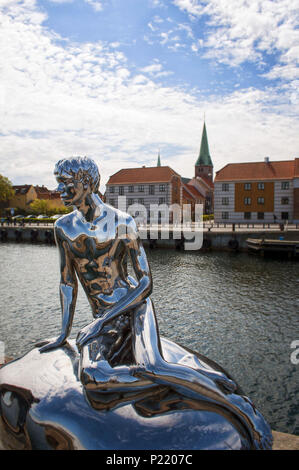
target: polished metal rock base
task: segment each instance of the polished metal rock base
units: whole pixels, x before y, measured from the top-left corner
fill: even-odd
[[[66,346],[41,354],[37,347],[24,356],[2,367],[0,371],[0,392],[1,398],[0,437],[3,448],[36,449],[51,449],[128,450],[149,449],[153,450],[236,449],[270,448],[272,436],[269,427],[260,414],[256,411],[260,429],[264,428],[258,444],[254,444],[244,426],[228,412],[216,405],[206,402],[182,396],[164,385],[147,390],[122,393],[86,391],[77,376],[79,359],[79,355],[74,342],[70,341]],[[187,350],[168,340],[161,338],[163,354],[166,360],[170,362],[174,358],[194,365],[194,361],[199,361],[205,367],[223,372],[221,368],[202,356],[192,354]],[[233,395],[243,401],[250,410],[251,402],[243,397],[239,388]]]

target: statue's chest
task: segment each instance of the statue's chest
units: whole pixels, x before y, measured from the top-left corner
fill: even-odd
[[[87,234],[84,233],[76,237],[77,238],[70,243],[71,250],[76,257],[82,258],[90,260],[104,256],[109,254],[112,249],[115,242],[115,238],[105,237],[101,236],[101,238]]]

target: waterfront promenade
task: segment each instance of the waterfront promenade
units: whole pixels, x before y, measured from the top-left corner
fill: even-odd
[[[247,239],[265,239],[291,241],[293,245],[297,240],[299,249],[299,224],[217,224],[210,222],[205,222],[201,224],[195,223],[183,225],[147,224],[146,225],[138,224],[140,236],[144,243],[152,249],[159,248],[172,248],[185,250],[185,242],[192,244],[192,240],[197,240],[197,247],[187,249],[194,249],[230,251],[248,251]],[[3,223],[0,227],[0,241],[32,242],[47,243],[54,243],[54,234],[53,223],[47,223],[41,222],[38,224],[34,223],[18,224],[9,224]]]

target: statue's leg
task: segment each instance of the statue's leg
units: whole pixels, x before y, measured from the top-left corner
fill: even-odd
[[[108,326],[96,339],[83,346],[80,356],[79,373],[79,378],[86,389],[101,391],[120,391],[124,392],[130,390],[138,390],[150,387],[156,387],[150,379],[135,377],[132,373],[132,366],[124,365],[117,365],[112,367],[110,363],[111,352],[115,344],[122,339],[122,332],[118,330],[118,336],[115,336],[115,331]],[[120,343],[120,351],[122,345]]]
[[[148,300],[135,311],[133,333],[134,331],[133,349],[139,369],[136,369],[135,375],[150,379],[160,385],[167,385],[186,397],[197,400],[203,401],[211,405],[211,411],[216,409],[223,410],[232,415],[232,419],[237,419],[251,438],[254,447],[263,448],[268,446],[268,441],[263,442],[262,438],[265,425],[264,419],[257,411],[248,398],[228,392],[220,388],[216,381],[206,375],[183,364],[166,362],[162,356],[159,342],[159,337],[154,309],[150,299],[146,299]]]
[[[133,352],[140,372],[160,383],[171,385],[184,391],[194,398],[200,394],[212,393],[217,400],[224,398],[224,395],[215,382],[211,378],[184,364],[166,362],[163,357],[161,349],[157,323],[153,305],[150,299],[146,299],[148,300],[135,310],[133,333]]]

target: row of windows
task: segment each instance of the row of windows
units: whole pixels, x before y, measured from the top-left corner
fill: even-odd
[[[143,205],[144,205],[144,199],[142,198],[135,199],[131,198],[128,198],[128,206],[130,206],[137,203]],[[159,197],[159,205],[167,203],[166,202],[166,198],[164,197]],[[113,206],[117,203],[117,200],[113,199],[109,199],[109,204]]]
[[[285,197],[281,198],[281,204],[284,205],[288,205],[289,203],[289,199],[288,197]],[[244,198],[244,204],[247,205],[251,205],[252,201],[253,200],[249,197],[245,197],[247,198]],[[229,205],[229,199],[228,197],[224,197],[223,199],[222,197],[222,205]],[[264,197],[258,197],[257,199],[257,203],[260,204],[265,204],[265,200]]]
[[[140,185],[136,186],[136,187],[132,185],[128,186],[128,191],[129,193],[140,192],[145,192],[145,187],[144,185]],[[123,195],[124,193],[125,186],[120,186],[118,187],[114,186],[110,186],[109,190],[111,194],[112,193],[117,193],[117,189],[118,190],[119,195]],[[149,194],[155,194],[155,189],[156,191],[155,185],[149,185]],[[160,184],[159,187],[159,192],[166,192],[166,184]]]
[[[282,190],[286,190],[289,189],[289,182],[281,182],[281,188]],[[229,183],[223,183],[222,186],[222,191],[227,192],[225,191],[229,191]],[[252,188],[252,184],[250,183],[244,183],[244,190],[251,190]],[[258,185],[258,190],[264,190],[265,188],[265,183],[261,182],[259,182]]]
[[[281,212],[281,219],[284,220],[288,220],[289,216],[289,213],[287,212]],[[251,212],[244,212],[244,220],[251,220]],[[258,212],[257,215],[257,219],[260,220],[264,220],[264,212]],[[222,212],[222,219],[225,220],[229,219],[229,212]],[[274,216],[274,219],[276,219],[276,216]]]

